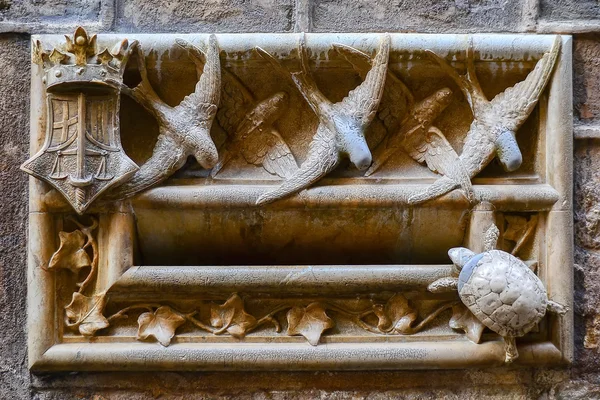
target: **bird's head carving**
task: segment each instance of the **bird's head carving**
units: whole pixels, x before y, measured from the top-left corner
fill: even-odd
[[[438,90],[432,95],[425,98],[416,105],[413,112],[417,120],[429,124],[436,118],[449,106],[452,101],[452,97],[453,93],[451,89],[447,88],[443,88]]]
[[[499,160],[505,171],[510,172],[517,170],[522,165],[522,155],[515,137],[515,132],[507,129],[502,129],[496,140],[496,153]]]
[[[449,105],[451,102],[451,97],[453,93],[451,89],[446,87],[439,90],[435,93],[435,101],[445,106]]]
[[[209,169],[215,166],[218,161],[218,152],[210,133],[211,128],[217,109],[216,105],[203,103],[198,108],[198,114],[203,116],[202,120],[198,123],[193,125],[181,135],[183,144],[187,150],[204,169]]]
[[[261,123],[267,126],[272,124],[281,117],[288,106],[289,96],[286,92],[278,92],[262,101],[252,110],[248,118],[254,121],[261,121]]]
[[[364,136],[364,124],[355,118],[342,115],[334,115],[332,121],[341,151],[347,155],[352,163],[360,170],[364,170],[368,168],[372,161],[372,155]]]
[[[191,154],[204,169],[210,169],[214,167],[218,161],[218,154],[217,149],[210,135],[210,131],[200,128],[198,128],[189,133],[186,137],[186,143],[190,149]]]

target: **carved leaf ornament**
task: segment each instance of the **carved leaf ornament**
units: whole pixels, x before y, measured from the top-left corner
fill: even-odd
[[[390,298],[385,305],[373,305],[373,311],[379,320],[378,325],[378,329],[384,332],[406,333],[410,331],[412,323],[417,319],[417,314],[416,309],[412,308],[405,296],[400,294],[396,294]]]
[[[82,268],[91,266],[91,261],[84,247],[86,240],[85,234],[79,230],[72,232],[59,232],[59,238],[60,242],[59,249],[54,253],[49,262],[48,269],[68,269],[75,273],[76,273]]]
[[[483,332],[486,327],[475,316],[464,304],[461,303],[453,306],[453,314],[449,322],[449,326],[453,329],[465,332],[468,339],[474,343],[479,343]]]
[[[109,321],[104,317],[103,312],[106,302],[104,294],[95,295],[91,297],[84,296],[76,291],[73,295],[71,303],[65,307],[66,313],[66,325],[71,328],[76,329],[84,336],[93,336],[99,330],[109,327]]]
[[[146,312],[141,314],[138,319],[138,323],[139,327],[137,335],[137,340],[145,340],[151,337],[157,340],[163,346],[168,346],[175,334],[177,328],[186,322],[186,319],[173,311],[169,306],[163,306],[152,312]]]
[[[211,317],[210,322],[212,327],[217,328],[216,335],[226,331],[234,337],[239,338],[243,338],[249,330],[256,326],[257,322],[256,318],[246,312],[245,313],[243,300],[236,294],[234,294],[222,305],[213,305],[211,308]]]
[[[314,302],[305,307],[294,307],[289,310],[287,314],[288,327],[287,332],[288,335],[303,335],[311,345],[315,346],[319,343],[321,336],[325,330],[335,327],[335,324],[332,319],[327,316],[325,308],[321,304]]]

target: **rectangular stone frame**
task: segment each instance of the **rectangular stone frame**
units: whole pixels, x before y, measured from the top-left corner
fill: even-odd
[[[61,341],[63,310],[55,302],[55,275],[44,269],[56,248],[57,216],[66,209],[54,209],[43,201],[44,183],[30,177],[29,247],[28,252],[28,339],[30,368],[37,371],[125,370],[333,370],[491,367],[502,365],[504,357],[504,343],[499,339],[477,345],[465,340],[422,338],[404,341],[371,340],[363,342],[322,343],[315,347],[303,342],[211,342],[199,343],[177,342],[165,347],[152,343],[92,339],[85,343],[70,343]],[[545,99],[540,100],[541,130],[545,130],[545,183],[533,185],[475,185],[475,191],[486,190],[491,201],[499,211],[547,211],[543,226],[545,239],[543,250],[545,268],[539,272],[551,299],[567,306],[570,310],[565,317],[550,319],[551,340],[519,344],[519,365],[558,365],[570,363],[573,357],[572,108],[571,36],[563,36],[561,53]],[[208,288],[229,293],[233,290],[264,290],[276,293],[280,288],[281,278],[301,270],[303,266],[228,267],[224,274],[223,267],[133,267],[133,252],[136,231],[134,217],[126,207],[101,215],[98,241],[102,252],[97,285],[115,294],[143,289],[158,294],[169,288],[183,294]],[[449,274],[451,265],[423,266],[386,265],[382,266],[354,266],[351,270],[343,266],[313,267],[315,280],[299,281],[294,290],[301,292],[328,290],[340,293],[355,290],[383,289],[406,285],[423,287],[437,278]],[[178,188],[158,187],[132,200],[140,208],[199,207],[193,200],[199,195],[227,200],[220,188]],[[533,51],[539,52],[550,47],[554,35],[474,35],[476,45],[498,54]],[[294,47],[296,38],[294,34],[217,34],[221,48],[233,51],[259,45],[268,50]],[[392,48],[418,49],[425,45],[434,51],[462,50],[468,35],[436,35],[392,34]],[[31,87],[31,154],[35,154],[43,143],[44,90],[39,66],[33,64]],[[343,186],[336,188],[325,187],[299,195],[301,200],[319,197],[320,201],[342,204],[345,195]],[[372,34],[308,34],[312,45],[325,47],[333,41],[345,43],[358,36],[367,38]],[[374,189],[375,197],[389,204],[400,202],[399,188],[388,185]],[[250,205],[258,187],[237,198],[237,206]],[[127,35],[129,40],[152,41],[154,35]],[[207,35],[168,35],[170,37],[203,38]],[[444,201],[457,201],[461,195],[451,193]],[[42,36],[43,41],[59,41],[59,36]],[[221,202],[208,203],[203,207],[218,207]],[[318,282],[328,282],[327,288]],[[111,35],[115,40],[122,35]]]

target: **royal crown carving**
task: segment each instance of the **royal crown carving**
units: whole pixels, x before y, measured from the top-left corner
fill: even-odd
[[[85,30],[79,27],[72,37],[65,35],[66,42],[62,51],[56,47],[49,51],[44,49],[41,40],[35,40],[32,44],[32,57],[34,62],[42,65],[46,75],[42,78],[47,88],[53,88],[60,85],[73,85],[79,83],[105,85],[114,85],[123,80],[123,74],[132,51],[137,45],[136,40],[131,43],[126,39],[117,42],[111,49],[105,48],[99,51],[96,41],[97,35],[88,36]]]
[[[65,40],[50,35],[33,38],[32,111],[32,156],[21,168],[33,176],[30,201],[29,318],[31,367],[40,370],[122,369],[347,369],[446,368],[568,363],[572,357],[571,130],[571,41],[567,36],[503,35],[292,34],[107,35],[89,35],[81,27]]]

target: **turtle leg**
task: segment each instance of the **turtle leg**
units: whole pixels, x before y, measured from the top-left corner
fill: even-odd
[[[568,311],[566,307],[558,303],[549,300],[547,306],[547,311],[553,313],[560,315],[563,315]]]
[[[439,293],[456,291],[458,288],[458,278],[452,277],[444,277],[446,278],[441,278],[431,283],[428,287],[428,291],[434,293]]]
[[[505,363],[508,364],[512,363],[512,362],[519,357],[518,352],[516,344],[516,341],[514,336],[507,336],[505,337],[504,338],[506,355],[505,356]]]

